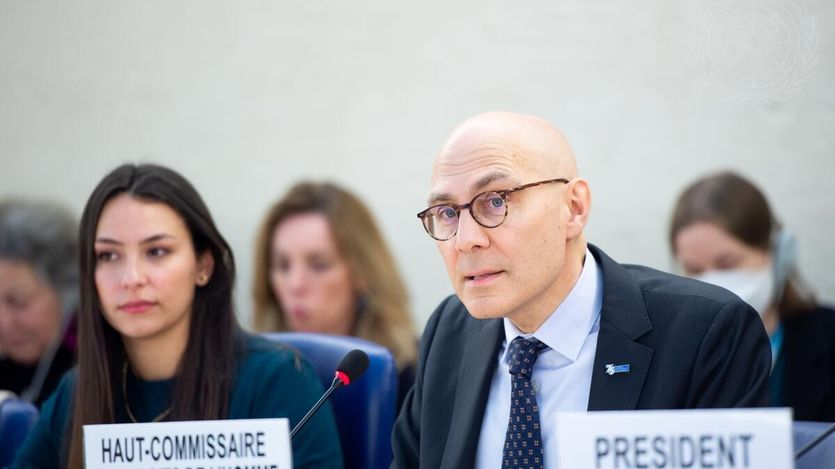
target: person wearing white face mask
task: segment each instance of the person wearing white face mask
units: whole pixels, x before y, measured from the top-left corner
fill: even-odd
[[[734,173],[724,172],[704,177],[689,185],[679,197],[674,210],[669,235],[670,246],[677,263],[685,275],[726,288],[747,302],[758,311],[771,340],[773,363],[770,384],[772,405],[793,407],[795,420],[835,421],[835,310],[818,304],[800,278],[797,268],[797,245],[793,236],[776,221],[763,194],[749,181]]]

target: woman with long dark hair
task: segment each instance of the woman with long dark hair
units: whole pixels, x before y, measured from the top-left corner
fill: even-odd
[[[82,426],[89,424],[219,419],[287,417],[294,426],[322,392],[312,367],[292,351],[241,331],[235,318],[232,301],[235,268],[231,249],[218,231],[205,204],[190,183],[173,170],[153,165],[123,165],[106,176],[91,194],[82,217],[79,236],[81,287],[78,363],[77,371],[67,375],[54,395],[45,403],[39,421],[19,454],[14,467],[83,467]],[[338,467],[342,464],[339,442],[330,408],[319,412],[293,441],[294,467]]]

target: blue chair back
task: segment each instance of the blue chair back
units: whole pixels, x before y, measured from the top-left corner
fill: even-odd
[[[330,399],[336,418],[346,469],[388,469],[392,461],[391,434],[395,417],[395,409],[398,391],[397,369],[391,353],[382,346],[359,338],[306,333],[268,333],[263,335],[271,340],[285,343],[297,349],[314,367],[325,390],[332,384],[337,364],[352,349],[361,349],[369,355],[370,363],[365,374],[347,387],[340,389],[333,393]]]
[[[30,403],[16,398],[9,398],[0,402],[0,467],[4,467],[11,464],[17,451],[24,441],[29,431],[36,421],[39,413],[36,407]]]
[[[812,449],[807,453],[800,457],[796,462],[795,469],[835,469],[835,434],[830,434],[827,438],[821,441]],[[827,429],[833,423],[816,422],[796,421],[792,423],[793,431],[793,440],[795,453],[807,443]]]

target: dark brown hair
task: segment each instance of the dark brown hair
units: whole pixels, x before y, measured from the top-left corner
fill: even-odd
[[[746,245],[768,252],[772,251],[775,233],[782,227],[774,216],[764,195],[754,184],[733,172],[725,171],[703,177],[690,184],[679,197],[674,209],[669,232],[669,244],[674,257],[676,253],[676,237],[681,230],[697,222],[706,222],[715,224]],[[794,269],[787,278],[777,305],[780,317],[811,309],[816,303]]]
[[[701,178],[688,186],[680,196],[674,210],[669,235],[670,247],[675,255],[675,238],[679,231],[695,222],[709,222],[718,225],[728,233],[750,246],[766,251],[771,248],[771,237],[776,224],[765,197],[754,185],[745,179],[731,172],[723,172]]]
[[[230,247],[218,231],[206,206],[193,186],[183,177],[171,169],[151,164],[134,165],[126,164],[115,169],[100,182],[89,198],[82,216],[79,233],[81,286],[79,325],[78,375],[75,383],[72,419],[69,428],[69,468],[83,467],[82,426],[88,424],[114,423],[117,415],[114,403],[122,399],[113,399],[120,390],[121,371],[126,357],[120,334],[104,319],[95,282],[96,262],[94,244],[99,217],[106,203],[119,194],[127,194],[140,200],[164,203],[180,215],[189,230],[196,254],[210,252],[216,262],[207,285],[196,288],[187,347],[181,359],[173,391],[172,411],[168,420],[220,419],[226,416],[233,372],[237,323],[233,310],[232,293],[235,276],[234,259]]]
[[[408,306],[408,294],[389,249],[369,210],[356,196],[334,184],[328,183],[300,182],[292,187],[268,212],[260,228],[255,249],[253,288],[255,328],[261,331],[289,330],[285,314],[270,284],[271,252],[271,241],[276,228],[286,219],[296,214],[319,213],[326,217],[338,251],[348,263],[359,306],[352,334],[383,345],[390,350],[400,368],[414,363],[416,359],[416,335]]]

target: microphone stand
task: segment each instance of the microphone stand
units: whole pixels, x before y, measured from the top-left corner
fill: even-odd
[[[330,387],[314,405],[296,425],[290,433],[290,437],[291,441],[294,436],[318,410],[335,390],[341,388],[344,384],[337,376],[333,381]]]

